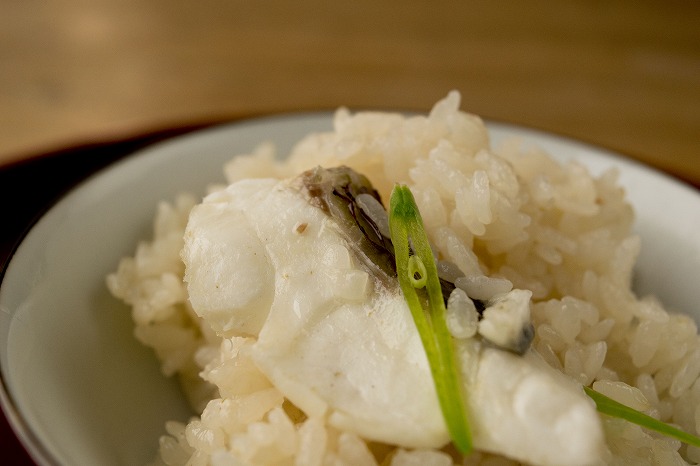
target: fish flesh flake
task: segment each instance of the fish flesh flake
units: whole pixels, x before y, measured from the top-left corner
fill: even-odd
[[[328,424],[370,440],[412,448],[441,448],[450,441],[439,405],[428,362],[412,317],[398,287],[374,276],[371,269],[358,258],[339,224],[325,211],[312,203],[297,181],[242,180],[206,197],[191,213],[182,250],[189,296],[195,312],[224,337],[243,335],[258,338],[249,350],[251,358],[278,390],[309,417],[324,418]],[[462,372],[475,448],[533,464],[582,466],[602,463],[606,451],[598,413],[579,385],[545,364],[533,349],[521,356],[495,347],[476,338],[455,341]]]

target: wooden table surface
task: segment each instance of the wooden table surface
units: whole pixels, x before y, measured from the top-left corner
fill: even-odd
[[[42,163],[48,194],[61,188],[50,183],[62,166],[76,176],[102,164],[123,148],[137,147],[145,134],[168,134],[169,129],[268,113],[338,108],[426,110],[452,88],[462,92],[464,109],[490,119],[515,123],[563,134],[613,149],[700,186],[700,1],[664,0],[405,1],[391,0],[325,1],[153,0],[0,0],[0,172],[15,179],[17,163],[50,152],[54,167]],[[32,464],[2,420],[0,431],[4,459],[14,464]],[[33,163],[19,164],[23,175],[34,181]],[[22,215],[29,216],[34,205],[25,200]],[[90,150],[70,150],[88,143]]]
[[[338,106],[424,110],[453,88],[462,92],[464,109],[488,118],[526,125],[574,137],[613,149],[700,185],[700,1],[570,1],[403,1],[391,0],[327,1],[147,0],[0,0],[0,165],[74,144],[118,139],[173,126],[274,112],[334,108]]]

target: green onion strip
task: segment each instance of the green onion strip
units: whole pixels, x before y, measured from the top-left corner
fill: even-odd
[[[448,330],[445,317],[446,311],[432,251],[426,235],[421,217],[412,194],[408,187],[403,185],[395,185],[390,200],[389,225],[394,249],[399,283],[424,346],[441,408],[447,427],[453,442],[459,451],[466,455],[472,450],[472,443],[459,368],[455,354],[452,338]],[[424,291],[419,295],[418,290],[424,288],[427,292],[427,298]]]
[[[407,186],[397,184],[392,191],[390,202],[389,223],[394,250],[399,283],[425,349],[444,419],[453,442],[460,452],[466,455],[473,449],[463,390],[451,335],[448,330],[445,317],[446,311],[432,251],[425,232],[421,217],[412,194]],[[599,412],[612,417],[619,418],[700,448],[700,438],[672,426],[626,406],[584,385],[584,392],[594,401]],[[428,292],[419,294],[418,290],[424,288]]]
[[[588,387],[583,386],[585,393],[595,402],[597,410],[601,413],[612,417],[619,418],[648,429],[676,439],[693,446],[700,447],[700,438],[665,423],[616,401]]]

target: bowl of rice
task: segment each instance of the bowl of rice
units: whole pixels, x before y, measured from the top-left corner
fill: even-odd
[[[424,115],[367,111],[279,115],[207,129],[152,146],[109,167],[67,194],[31,228],[5,268],[0,289],[0,402],[18,436],[37,464],[343,465],[574,464],[562,449],[577,445],[586,427],[562,434],[562,446],[551,440],[559,424],[536,420],[529,407],[526,422],[551,451],[543,453],[534,445],[517,445],[518,432],[482,432],[499,413],[475,413],[475,450],[463,458],[445,436],[438,411],[435,438],[424,435],[416,422],[416,439],[394,440],[397,430],[376,426],[414,424],[396,405],[400,396],[384,396],[372,406],[371,421],[353,418],[353,411],[337,400],[338,389],[321,385],[335,362],[354,352],[345,349],[317,366],[319,385],[295,382],[283,371],[289,355],[260,349],[271,316],[245,331],[209,302],[206,288],[197,289],[196,265],[234,253],[245,271],[222,269],[222,282],[235,302],[254,288],[273,287],[272,300],[279,298],[280,271],[272,270],[269,285],[252,258],[212,246],[203,253],[192,251],[212,237],[197,240],[194,213],[230,203],[236,186],[278,186],[313,168],[346,166],[366,177],[386,207],[394,184],[405,183],[414,194],[437,259],[458,268],[461,276],[492,285],[487,303],[502,286],[527,292],[529,319],[534,332],[526,352],[536,358],[538,370],[556,372],[566,386],[589,387],[639,411],[696,435],[700,430],[700,338],[698,334],[700,291],[700,193],[672,178],[606,150],[547,133],[481,119],[460,110],[460,95],[453,91]],[[700,449],[615,418],[595,415],[595,447],[566,450],[585,464],[698,464]],[[251,201],[239,220],[220,223],[234,229],[247,222],[245,233],[261,238],[265,217],[277,221],[287,213]],[[363,365],[399,357],[362,349]],[[342,337],[318,348],[349,348],[354,340]],[[307,237],[315,226],[296,221],[294,234]],[[276,306],[251,298],[253,315]],[[398,338],[390,332],[416,332],[409,325],[378,336],[383,341]],[[422,381],[423,360],[408,369]],[[371,373],[352,367],[346,380]],[[365,383],[381,384],[386,370]],[[491,348],[477,333],[475,346]],[[299,330],[299,335],[322,335],[318,330]],[[513,382],[516,397],[523,384]],[[502,403],[518,412],[512,400]]]

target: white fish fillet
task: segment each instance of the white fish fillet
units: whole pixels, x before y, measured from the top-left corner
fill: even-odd
[[[310,416],[326,416],[329,424],[371,440],[395,444],[409,448],[439,448],[449,441],[424,351],[408,309],[397,288],[387,291],[352,256],[334,220],[320,209],[309,204],[304,194],[287,183],[270,180],[245,180],[207,197],[192,213],[187,228],[183,253],[190,299],[196,312],[223,335],[258,335],[251,353],[257,365],[286,397]],[[587,465],[600,463],[605,449],[600,421],[594,407],[580,387],[542,362],[534,352],[519,356],[480,344],[475,339],[458,343],[468,398],[468,407],[476,448],[534,464],[551,465]]]

